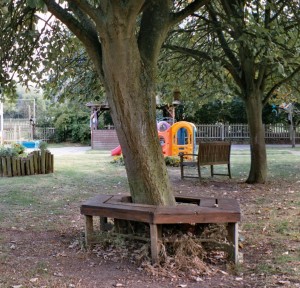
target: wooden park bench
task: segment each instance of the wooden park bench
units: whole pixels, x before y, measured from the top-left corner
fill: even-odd
[[[208,143],[201,142],[199,143],[198,154],[189,154],[179,153],[180,158],[181,180],[185,177],[190,178],[201,178],[201,166],[205,166],[210,165],[211,178],[215,175],[228,176],[231,178],[230,162],[231,142],[220,141],[218,142],[206,142]],[[184,167],[197,167],[198,177],[191,175],[184,175]],[[214,173],[214,165],[223,165],[227,165],[228,172],[226,174],[222,173]]]
[[[85,240],[88,247],[92,245],[95,240],[95,236],[93,226],[93,216],[100,216],[100,230],[105,230],[105,223],[107,223],[107,218],[142,222],[150,224],[150,236],[152,263],[158,262],[162,227],[163,224],[186,224],[209,223],[227,223],[228,240],[231,244],[229,256],[236,264],[238,261],[238,226],[241,216],[239,205],[235,199],[222,199],[182,196],[175,197],[177,202],[181,205],[161,207],[160,206],[130,203],[132,197],[121,195],[99,195],[88,200],[81,205],[81,212],[85,217]]]

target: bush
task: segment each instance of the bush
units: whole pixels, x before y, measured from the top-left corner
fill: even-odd
[[[166,156],[165,158],[165,162],[167,166],[178,167],[179,167],[180,163],[180,158],[175,156],[174,157],[172,156]]]
[[[11,156],[9,157],[16,156],[14,157],[19,156],[18,152],[15,149],[8,147],[1,146],[0,149],[0,157],[4,157]]]
[[[90,140],[90,127],[87,125],[77,124],[73,124],[71,127],[71,141],[75,143],[79,143],[77,142],[84,144],[89,142]]]
[[[47,150],[48,146],[48,143],[44,141],[41,141],[39,144],[39,149],[42,150]]]
[[[124,166],[125,165],[123,156],[115,156],[113,160],[110,162],[113,164],[117,164],[121,166]]]
[[[19,155],[23,154],[25,151],[25,147],[21,144],[17,143],[13,143],[11,147],[15,152]]]

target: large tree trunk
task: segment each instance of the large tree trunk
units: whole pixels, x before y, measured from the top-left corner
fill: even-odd
[[[245,101],[249,127],[250,133],[250,141],[251,161],[251,165],[250,172],[246,183],[265,183],[267,175],[267,162],[265,141],[264,134],[264,129],[262,121],[262,101],[261,92],[258,88],[249,94]]]
[[[158,138],[156,127],[156,115],[155,90],[156,66],[160,49],[170,27],[178,23],[205,4],[206,1],[200,0],[193,1],[184,8],[176,13],[172,12],[172,1],[152,1],[138,0],[116,1],[105,0],[96,2],[84,0],[67,0],[69,7],[65,9],[56,0],[43,0],[49,11],[64,23],[78,38],[84,45],[97,70],[98,74],[105,86],[112,116],[123,152],[131,194],[134,202],[139,203],[158,205],[175,205],[175,198],[172,191]]]
[[[113,28],[118,26],[110,23],[106,33],[101,40],[103,44],[102,50],[104,62],[102,66],[106,88],[107,98],[111,109],[111,113],[117,132],[124,158],[132,198],[135,203],[140,203],[158,205],[175,205],[175,200],[171,187],[167,171],[158,137],[156,126],[156,109],[154,83],[155,72],[154,65],[150,65],[142,62],[134,33],[128,27],[123,26],[121,31]]]

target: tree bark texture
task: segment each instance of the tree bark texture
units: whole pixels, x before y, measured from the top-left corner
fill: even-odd
[[[107,45],[103,45],[103,50],[104,60],[103,67],[106,86],[107,99],[111,108],[111,113],[122,149],[132,198],[135,203],[145,203],[159,205],[169,205],[175,203],[172,193],[167,172],[158,138],[155,117],[156,107],[153,80],[144,67],[139,55],[134,39],[129,38]],[[115,53],[111,53],[112,49]]]
[[[261,92],[257,88],[247,96],[245,100],[248,122],[250,134],[250,144],[251,160],[251,164],[250,171],[248,176],[247,183],[265,183],[267,176],[267,161],[265,141],[264,133],[264,129],[262,121],[262,101]]]

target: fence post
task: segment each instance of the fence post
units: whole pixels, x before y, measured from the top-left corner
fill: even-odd
[[[221,136],[223,142],[225,138],[224,135],[224,125],[222,122],[221,127]]]

